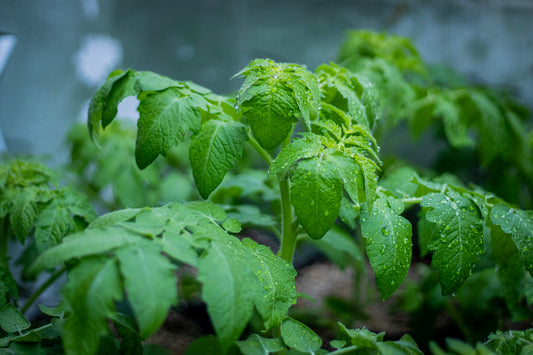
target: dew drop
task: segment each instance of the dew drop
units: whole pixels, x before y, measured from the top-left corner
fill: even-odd
[[[390,231],[386,228],[388,227],[383,227],[382,226],[381,231],[384,236],[388,236],[390,233]]]
[[[324,216],[328,216],[329,215],[329,211],[325,211],[324,214]]]

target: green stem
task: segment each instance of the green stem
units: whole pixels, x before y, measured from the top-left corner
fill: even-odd
[[[401,200],[406,208],[412,205],[416,204],[420,204],[422,200],[422,198],[403,198],[405,199],[401,199]]]
[[[249,142],[251,146],[255,149],[266,162],[269,166],[270,166],[273,160],[270,154],[263,148],[260,145],[254,137],[250,134],[249,135]]]
[[[66,266],[63,266],[63,267],[50,276],[50,278],[37,289],[28,299],[24,305],[21,309],[22,314],[23,313],[29,309],[29,308],[42,293],[60,277],[66,270]]]
[[[292,207],[290,201],[290,195],[289,182],[287,178],[278,175],[281,198],[282,218],[282,235],[279,256],[290,263],[292,263],[296,242],[297,236],[293,227],[292,220],[293,220]]]

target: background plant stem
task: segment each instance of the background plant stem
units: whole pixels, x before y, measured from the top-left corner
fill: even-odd
[[[29,309],[29,308],[42,293],[60,277],[66,270],[66,266],[63,266],[63,267],[50,276],[50,278],[37,289],[28,299],[24,305],[21,309],[22,314],[23,313]]]

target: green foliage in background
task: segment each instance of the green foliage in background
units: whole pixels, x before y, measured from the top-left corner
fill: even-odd
[[[195,83],[178,81],[147,71],[115,70],[93,96],[89,110],[88,135],[78,126],[69,135],[71,150],[70,170],[79,178],[73,179],[106,213],[96,216],[87,198],[69,188],[57,188],[52,171],[38,164],[15,161],[2,165],[0,207],[2,222],[2,293],[0,323],[5,333],[0,345],[14,351],[32,341],[47,349],[60,341],[67,354],[149,351],[142,343],[162,325],[169,310],[182,302],[177,295],[184,294],[177,271],[192,267],[215,334],[194,340],[187,353],[237,354],[422,354],[416,342],[408,334],[393,342],[365,328],[351,329],[338,322],[336,339],[326,344],[313,329],[288,311],[296,301],[294,255],[299,241],[316,246],[339,267],[355,267],[358,281],[365,272],[365,252],[382,300],[391,297],[403,283],[399,306],[420,313],[427,307],[457,310],[444,296],[453,295],[466,308],[484,307],[491,299],[503,299],[505,311],[522,320],[531,315],[533,262],[533,215],[530,197],[505,189],[489,192],[495,180],[464,183],[454,173],[464,177],[463,167],[434,172],[380,157],[380,139],[400,124],[407,124],[415,137],[431,131],[446,141],[448,152],[474,152],[470,165],[480,163],[487,172],[506,167],[505,181],[523,185],[528,194],[533,190],[532,141],[524,123],[528,113],[509,100],[500,100],[487,89],[438,81],[407,38],[358,31],[350,33],[340,49],[338,63],[323,64],[311,72],[303,65],[256,59],[235,75],[244,79],[235,97],[217,95]],[[17,288],[7,263],[7,244],[12,235],[23,244],[28,236],[34,238],[38,256],[26,273],[35,275],[56,268],[45,287],[66,271],[68,279],[62,290],[59,308],[42,310],[51,319],[45,330],[33,327],[16,306]],[[494,332],[485,343],[477,343],[466,321],[456,312],[454,317],[470,344],[448,339],[445,347],[458,354],[529,351],[530,331],[502,333]],[[117,119],[118,105],[129,96],[139,99],[137,130]],[[248,238],[242,226],[268,232],[279,238],[279,252]],[[422,274],[419,286],[406,279],[413,263],[425,258],[435,272],[415,267]],[[429,349],[437,355],[446,352],[433,342]],[[33,297],[20,310],[27,311]],[[110,322],[120,337],[110,332]],[[192,190],[194,184],[201,202]]]

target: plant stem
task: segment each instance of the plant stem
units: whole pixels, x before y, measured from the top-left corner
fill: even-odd
[[[278,175],[281,198],[282,218],[282,235],[279,256],[290,263],[292,263],[292,261],[296,243],[296,234],[292,224],[293,215],[292,214],[292,207],[290,201],[290,195],[289,182],[287,178]]]
[[[270,154],[263,148],[260,145],[254,137],[250,134],[249,135],[249,142],[251,146],[255,149],[266,162],[269,166],[270,166],[273,160]]]
[[[420,204],[422,200],[422,198],[418,198],[412,197],[414,198],[405,198],[400,200],[404,203],[405,207],[408,207],[415,204]]]
[[[24,305],[21,309],[22,314],[23,313],[29,309],[29,308],[40,295],[51,285],[66,271],[66,266],[64,266],[58,270],[53,274],[51,275],[49,279],[38,288],[28,299]]]

